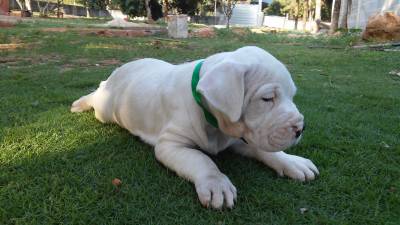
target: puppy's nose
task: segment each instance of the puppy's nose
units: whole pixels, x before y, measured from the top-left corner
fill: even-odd
[[[302,135],[303,130],[297,130],[295,134],[295,135],[296,138],[300,137],[301,133]]]
[[[304,131],[306,126],[305,127],[305,123],[303,123],[303,127],[301,128],[295,127],[293,128],[297,131],[295,131],[295,136],[296,138],[300,137],[300,136],[303,132]]]

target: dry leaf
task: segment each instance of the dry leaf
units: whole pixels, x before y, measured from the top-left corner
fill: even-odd
[[[116,178],[115,177],[112,181],[112,184],[116,187],[120,187],[122,183],[122,181],[120,179]]]

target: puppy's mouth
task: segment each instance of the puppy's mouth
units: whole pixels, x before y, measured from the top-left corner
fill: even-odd
[[[271,133],[264,137],[256,135],[252,132],[247,132],[240,138],[242,142],[249,145],[261,150],[269,152],[273,152],[282,151],[292,146],[297,144],[300,140],[302,135],[298,136],[293,131],[291,126],[287,127],[287,126],[276,129]]]
[[[247,140],[243,137],[239,138],[246,144],[248,144]]]
[[[271,135],[268,141],[270,146],[271,146],[274,151],[282,151],[296,144],[296,140],[292,138],[289,139],[276,136]]]

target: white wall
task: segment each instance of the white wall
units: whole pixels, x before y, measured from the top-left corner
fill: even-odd
[[[289,20],[288,18],[281,16],[265,16],[264,18],[263,25],[268,27],[275,28],[285,29],[290,30],[294,30],[295,28],[295,21],[293,20]],[[298,23],[298,30],[302,30],[303,26],[303,23],[301,18],[299,18]],[[306,25],[306,30],[310,31],[312,27],[312,23],[311,22],[307,22]]]
[[[233,11],[230,23],[232,24],[241,25],[251,25],[255,26],[257,23],[257,21],[258,5],[242,4],[236,4],[236,5]]]

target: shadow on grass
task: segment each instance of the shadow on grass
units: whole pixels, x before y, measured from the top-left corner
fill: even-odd
[[[39,116],[37,120],[25,125],[13,128],[3,145],[7,150],[2,153],[3,162],[0,169],[3,173],[0,177],[0,200],[5,210],[0,210],[0,222],[9,223],[51,223],[55,222],[76,223],[84,221],[91,224],[108,223],[152,223],[156,222],[171,223],[179,221],[193,222],[193,215],[178,212],[202,212],[195,216],[196,220],[206,223],[216,220],[224,220],[223,215],[229,211],[219,212],[203,209],[198,202],[196,193],[192,184],[178,177],[155,160],[152,147],[145,144],[131,134],[115,125],[100,123],[94,119],[93,112],[78,114],[66,113],[66,106],[50,109]],[[256,200],[256,204],[266,206],[266,197],[251,188],[255,183],[280,183],[289,181],[282,179],[276,180],[273,172],[267,169],[261,164],[227,152],[213,158],[223,172],[227,174],[240,190],[246,190],[247,194],[238,199],[245,207],[247,202]],[[279,186],[268,185],[264,188],[275,193],[280,193]],[[121,179],[122,183],[120,188],[114,187],[111,181],[115,178]],[[289,202],[280,200],[274,203],[282,208]],[[240,210],[246,212],[252,209],[244,207]],[[286,195],[292,195],[289,191]]]

